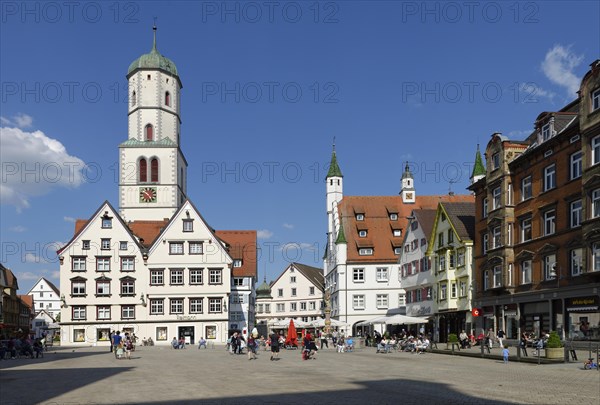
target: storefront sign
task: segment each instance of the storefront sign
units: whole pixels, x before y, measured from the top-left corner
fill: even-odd
[[[566,300],[566,307],[567,311],[572,312],[595,312],[599,310],[599,300],[597,296],[591,296],[587,297],[570,298]]]
[[[196,316],[188,316],[178,315],[177,318],[177,320],[196,320]]]
[[[472,315],[473,317],[477,317],[481,316],[481,310],[478,308],[473,308],[472,311]]]

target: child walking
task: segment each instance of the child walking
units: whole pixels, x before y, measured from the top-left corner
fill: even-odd
[[[504,364],[507,364],[508,363],[509,355],[509,350],[507,345],[505,345],[502,351],[503,356]]]

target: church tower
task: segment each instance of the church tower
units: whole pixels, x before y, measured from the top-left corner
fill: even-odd
[[[120,213],[125,221],[146,220],[160,220],[164,218],[170,218],[186,199],[187,162],[180,148],[180,93],[182,86],[175,64],[158,52],[156,44],[156,27],[153,27],[154,39],[151,51],[132,62],[128,71],[128,140],[119,145],[119,197]]]
[[[402,198],[403,203],[408,204],[415,203],[416,200],[413,175],[410,170],[407,161],[403,175],[402,173],[401,184],[401,189],[400,193]]]

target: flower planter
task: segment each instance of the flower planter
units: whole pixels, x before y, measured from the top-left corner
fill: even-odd
[[[547,360],[548,359],[563,359],[564,357],[564,348],[546,348],[545,350]]]

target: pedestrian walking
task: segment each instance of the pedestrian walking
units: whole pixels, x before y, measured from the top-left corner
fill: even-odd
[[[509,352],[508,345],[507,345],[503,348],[502,352],[504,364],[507,364],[508,362],[509,356]]]
[[[504,347],[503,340],[505,336],[505,334],[503,330],[501,329],[499,329],[497,333],[497,339],[500,347]]]
[[[327,334],[323,331],[321,331],[320,336],[320,347],[322,350],[324,345],[325,346],[328,348],[328,341]]]
[[[278,359],[279,353],[279,349],[280,345],[279,344],[279,338],[277,334],[276,334],[274,330],[270,336],[271,344],[271,355],[270,360],[273,361],[274,359]]]
[[[116,359],[117,357],[118,359],[117,353],[117,349],[120,345],[122,341],[122,336],[120,336],[120,331],[116,331],[112,338],[111,342],[114,349]]]
[[[493,329],[494,328],[489,328],[488,332],[487,332],[486,336],[488,343],[489,348],[492,349],[493,345],[493,341],[495,337],[495,335]]]
[[[255,339],[251,333],[248,338],[247,344],[248,360],[252,360],[257,358],[256,355],[257,343]]]

